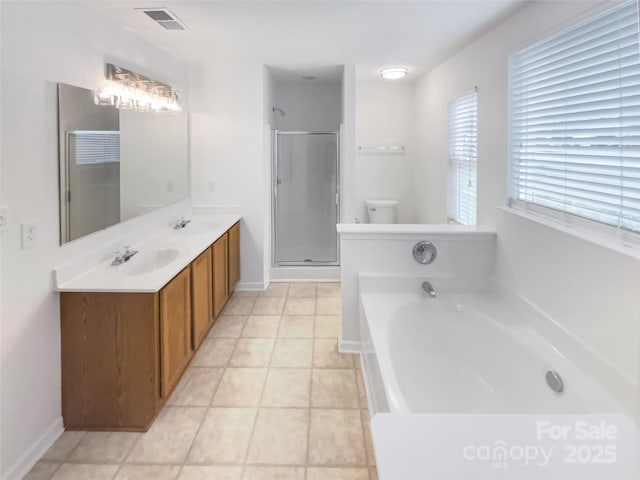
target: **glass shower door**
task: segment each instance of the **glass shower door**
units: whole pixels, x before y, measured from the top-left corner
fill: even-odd
[[[311,265],[315,264],[334,265],[338,264],[338,239],[336,229],[338,218],[338,132],[275,132],[274,198],[274,265]]]

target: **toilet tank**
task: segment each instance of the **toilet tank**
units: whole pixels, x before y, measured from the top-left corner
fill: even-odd
[[[388,224],[397,223],[397,214],[398,200],[366,200],[366,205],[369,223],[382,224]]]

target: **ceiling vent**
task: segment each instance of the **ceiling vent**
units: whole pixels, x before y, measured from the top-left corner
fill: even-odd
[[[186,26],[177,17],[177,16],[165,8],[158,8],[148,9],[144,8],[146,9],[141,9],[147,16],[167,30],[185,30]]]

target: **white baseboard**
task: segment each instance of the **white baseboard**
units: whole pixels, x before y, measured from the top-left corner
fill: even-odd
[[[357,353],[361,353],[361,346],[359,341],[347,340],[343,340],[340,336],[338,344],[338,351],[341,353],[348,353],[352,354]]]
[[[340,266],[317,266],[287,266],[271,267],[270,272],[271,280],[275,282],[317,281],[340,282],[341,274]]]
[[[235,291],[262,291],[266,289],[269,283],[255,282],[244,282],[240,281],[236,286]]]
[[[48,450],[64,431],[63,422],[62,417],[58,417],[45,431],[35,443],[23,453],[15,463],[5,471],[2,476],[2,480],[19,480],[23,479],[35,464]]]

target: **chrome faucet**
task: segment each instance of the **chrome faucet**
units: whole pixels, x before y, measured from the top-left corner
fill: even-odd
[[[177,223],[173,228],[176,230],[182,229],[186,227],[191,221],[190,219],[186,219],[183,217],[180,222]]]
[[[135,250],[130,250],[130,246],[124,246],[124,252],[120,251],[115,252],[116,257],[114,259],[111,264],[113,266],[121,265],[131,259],[139,251]]]
[[[436,297],[436,293],[433,287],[430,282],[426,281],[425,280],[422,284],[422,289],[432,298]]]

